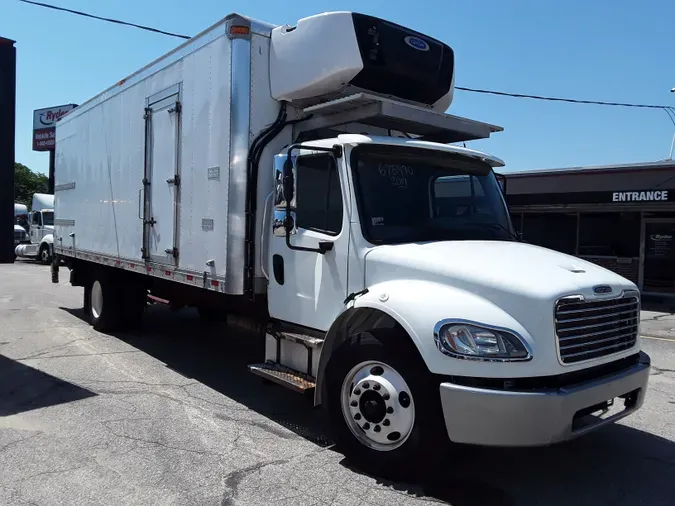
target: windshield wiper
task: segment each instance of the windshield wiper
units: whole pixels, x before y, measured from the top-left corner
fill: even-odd
[[[483,228],[487,228],[496,227],[508,233],[514,240],[518,242],[523,242],[519,235],[515,233],[510,229],[499,223],[491,223],[473,222],[469,222],[464,225],[470,225],[477,226]]]

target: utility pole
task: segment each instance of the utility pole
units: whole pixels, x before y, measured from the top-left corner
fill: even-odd
[[[0,37],[0,112],[0,173],[0,263],[14,263],[14,179],[15,145],[16,88],[16,54],[15,41]]]

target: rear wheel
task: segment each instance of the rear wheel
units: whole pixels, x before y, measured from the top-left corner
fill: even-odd
[[[326,398],[324,406],[335,441],[350,462],[373,474],[398,479],[426,469],[420,464],[432,464],[440,456],[447,443],[447,434],[443,429],[438,386],[419,356],[417,351],[405,332],[397,329],[382,329],[360,334],[347,341],[333,354],[326,370]]]
[[[103,273],[96,273],[85,287],[84,301],[86,315],[89,321],[96,330],[101,331],[109,331],[114,330],[120,326],[123,322],[122,304],[120,302],[120,295],[117,284]]]

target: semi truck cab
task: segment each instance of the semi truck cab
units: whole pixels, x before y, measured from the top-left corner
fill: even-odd
[[[639,350],[639,293],[633,283],[594,264],[567,255],[521,242],[512,226],[502,190],[493,169],[505,165],[498,158],[466,148],[407,139],[346,134],[330,139],[293,145],[275,158],[275,185],[268,227],[268,303],[271,319],[324,333],[318,361],[307,355],[308,344],[268,337],[268,361],[255,371],[301,385],[309,378],[323,378],[324,385],[317,385],[317,395],[338,398],[334,414],[362,444],[378,452],[399,449],[413,433],[417,416],[430,415],[427,397],[439,399],[447,436],[454,442],[503,446],[546,445],[571,438],[632,413],[642,405],[649,373],[649,358]],[[386,348],[396,342],[386,357],[361,356],[362,348],[350,345],[350,328],[361,325],[376,334],[368,337]],[[350,368],[334,377],[325,368],[332,352],[339,352]],[[429,373],[434,382],[425,391],[415,387],[416,375]],[[407,351],[407,359],[397,356],[398,346]]]
[[[48,264],[52,261],[53,251],[54,217],[54,196],[50,194],[34,193],[32,200],[31,212],[28,215],[28,241],[16,246],[15,251],[16,256],[28,258],[34,258],[44,264]]]

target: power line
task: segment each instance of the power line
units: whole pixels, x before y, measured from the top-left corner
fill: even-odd
[[[455,86],[455,89],[468,92],[501,96],[516,98],[525,98],[546,101],[552,101],[581,104],[612,106],[635,108],[660,109],[665,111],[668,115],[671,121],[675,126],[675,108],[671,106],[638,104],[630,103],[598,101],[564,98],[514,93],[490,90]],[[24,3],[64,12],[117,24],[134,27],[140,29],[173,37],[184,39],[190,39],[190,36],[170,32],[147,26],[110,18],[98,16],[84,12],[61,7],[31,0],[17,0]]]
[[[70,9],[30,0],[17,0],[21,2],[59,11],[63,11],[77,15],[100,20],[112,23],[129,26],[161,34],[184,39],[190,39],[191,37],[154,28],[129,22],[94,15],[80,11]]]
[[[518,98],[526,98],[538,100],[554,101],[583,104],[587,104],[611,106],[642,108],[659,109],[667,110],[672,108],[671,106],[657,105],[651,105],[628,103],[597,101],[544,96],[524,94],[512,93],[497,91],[462,87],[456,86],[455,89],[477,93],[488,94]]]

